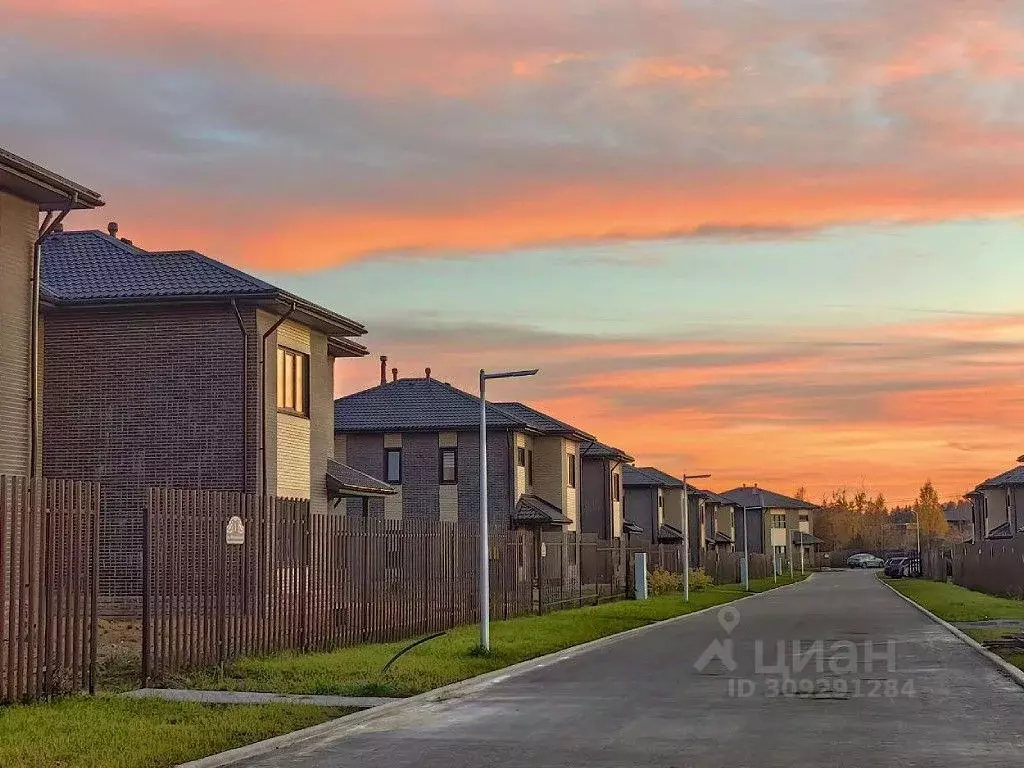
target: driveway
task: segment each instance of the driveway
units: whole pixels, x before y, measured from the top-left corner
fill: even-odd
[[[385,764],[388,768],[520,768],[658,766],[686,768],[829,766],[1020,766],[1024,756],[1024,691],[995,670],[967,646],[878,583],[873,572],[820,572],[807,582],[743,601],[732,608],[669,623],[637,636],[499,682],[459,699],[430,703],[375,721],[356,733],[322,738],[247,764],[252,767],[355,768]]]

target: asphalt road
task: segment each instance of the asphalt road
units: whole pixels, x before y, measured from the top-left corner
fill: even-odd
[[[656,766],[686,768],[829,766],[1019,766],[1024,764],[1024,690],[1000,674],[970,648],[878,583],[873,572],[818,573],[810,581],[737,603],[738,616],[713,612],[660,626],[654,630],[494,684],[460,699],[431,703],[375,721],[360,732],[308,742],[247,764],[251,767],[356,768],[381,765],[390,768],[520,768]],[[720,654],[706,664],[694,666],[716,640]],[[780,658],[777,642],[786,643]],[[864,649],[871,642],[871,662]]]

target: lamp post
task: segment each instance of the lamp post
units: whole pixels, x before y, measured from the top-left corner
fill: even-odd
[[[487,479],[487,446],[486,395],[485,388],[487,380],[494,379],[532,376],[538,374],[538,369],[493,373],[487,373],[481,368],[479,375],[480,423],[480,536],[480,569],[478,585],[480,596],[480,648],[485,653],[490,650],[489,629],[489,537]]]
[[[684,602],[689,602],[689,589],[690,553],[688,501],[688,479],[699,479],[710,478],[711,474],[704,474],[688,476],[683,473],[683,527],[684,549],[684,580],[683,584],[684,590]]]

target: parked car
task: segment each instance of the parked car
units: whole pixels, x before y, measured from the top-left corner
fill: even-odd
[[[859,553],[849,557],[847,561],[847,566],[851,568],[881,568],[884,564],[883,560],[869,553]]]
[[[910,578],[919,577],[921,574],[919,557],[897,557],[889,560],[886,565],[884,571],[884,575],[890,578]]]

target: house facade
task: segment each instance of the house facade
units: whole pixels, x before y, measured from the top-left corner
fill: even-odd
[[[742,520],[746,517],[747,529],[746,533],[748,552],[772,555],[780,562],[792,561],[799,563],[801,555],[807,560],[820,540],[813,536],[813,512],[819,507],[808,502],[754,486],[743,486],[720,494],[738,506],[740,517],[738,528],[742,526]],[[742,531],[736,531],[742,538]]]
[[[141,496],[147,486],[240,491],[308,499],[315,514],[331,511],[327,461],[333,458],[333,376],[335,359],[365,355],[365,349],[350,339],[366,332],[362,325],[193,251],[149,252],[117,237],[113,224],[107,234],[95,231],[54,233],[43,248],[44,382],[44,467],[47,475],[101,482],[104,489],[100,589],[106,605],[127,604],[140,593]]]
[[[973,537],[976,542],[985,539],[1008,539],[1024,534],[1024,466],[1017,466],[981,483],[967,498],[972,503]]]
[[[683,482],[653,467],[637,467],[626,464],[623,468],[623,481],[625,488],[625,501],[624,516],[626,520],[643,530],[635,538],[654,544],[661,543],[678,543],[683,541],[682,525],[683,515]]]
[[[593,442],[584,446],[582,457],[581,531],[605,539],[621,538],[623,534],[625,491],[623,483],[623,467],[632,462],[633,458],[620,449],[597,442]]]
[[[480,518],[479,398],[432,377],[386,379],[382,369],[382,384],[335,400],[335,453],[340,461],[382,479],[399,492],[372,505],[369,513],[397,520],[408,517],[476,521]],[[594,438],[574,427],[520,403],[487,403],[488,503],[489,521],[496,526],[524,526],[576,531],[580,521],[581,454]]]
[[[698,492],[703,499],[704,517],[704,543],[706,551],[734,551],[737,539],[736,521],[741,512],[736,504],[723,496],[707,490],[702,490]]]
[[[0,148],[0,425],[0,475],[34,476],[41,471],[41,331],[38,312],[39,290],[35,276],[39,257],[38,248],[72,210],[93,208],[104,205],[99,194]],[[47,215],[40,224],[40,213]]]

